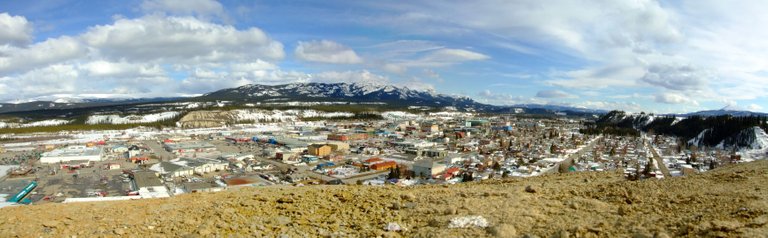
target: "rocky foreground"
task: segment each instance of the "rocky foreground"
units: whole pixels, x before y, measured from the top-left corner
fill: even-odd
[[[0,237],[166,237],[170,236],[201,237],[485,237],[676,237],[766,237],[768,233],[768,160],[725,167],[701,175],[660,180],[625,181],[619,173],[579,173],[445,186],[399,187],[335,186],[281,187],[250,188],[216,193],[182,195],[168,199],[10,207],[0,209]]]

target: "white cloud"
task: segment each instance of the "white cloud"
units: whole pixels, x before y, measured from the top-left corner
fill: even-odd
[[[485,60],[490,58],[489,56],[475,52],[467,50],[459,49],[440,49],[432,52],[422,59],[423,61],[442,62],[449,63],[466,61],[470,61]]]
[[[336,71],[331,71],[323,72],[311,75],[311,81],[315,82],[338,83],[354,83],[377,84],[388,84],[390,81],[388,77],[372,73],[367,70],[360,70],[358,71],[344,71],[340,72]]]
[[[239,30],[231,26],[211,23],[188,17],[172,17],[147,16],[137,19],[121,19],[110,25],[102,25],[93,27],[82,36],[86,43],[95,48],[100,56],[113,60],[165,62],[176,63],[205,63],[229,61],[247,61],[259,59],[270,60],[278,60],[284,57],[283,46],[280,42],[273,40],[258,28],[251,28],[244,30]]]
[[[764,108],[762,106],[755,104],[751,104],[747,106],[747,110],[752,111],[762,111]]]
[[[655,101],[659,103],[672,104],[687,104],[695,106],[697,106],[700,104],[698,102],[683,95],[675,93],[660,93],[662,94],[657,94],[655,97]]]
[[[387,42],[375,45],[370,48],[375,50],[386,58],[395,58],[406,57],[415,54],[419,53],[432,51],[440,49],[447,48],[433,42],[424,40],[396,40],[398,41]]]
[[[563,72],[555,72],[550,75],[552,79],[545,81],[549,84],[562,87],[583,89],[587,88],[592,89],[596,89],[615,87],[620,87],[624,88],[637,86],[636,79],[640,77],[646,72],[642,67],[624,64],[612,65],[594,68],[589,68]]]
[[[503,93],[498,94],[494,93],[489,90],[484,90],[476,94],[479,96],[478,101],[484,103],[496,105],[508,105],[531,104],[565,106],[569,107],[590,109],[613,110],[621,110],[635,112],[643,111],[643,107],[639,104],[633,101],[592,101],[590,100],[574,102],[568,101],[555,101],[534,97],[527,97],[519,96]]]
[[[0,46],[8,44],[11,45],[26,45],[32,41],[32,34],[33,28],[31,23],[27,21],[26,17],[20,16],[12,16],[7,13],[0,13]]]
[[[655,64],[650,66],[647,73],[640,79],[644,82],[656,86],[662,87],[670,90],[683,91],[703,90],[707,87],[707,80],[710,76],[706,75],[705,73],[690,66],[682,66],[660,65]]]
[[[608,47],[622,48],[659,43],[678,42],[681,38],[681,33],[673,24],[673,15],[659,5],[657,1],[650,0],[628,1],[595,1],[577,2],[565,0],[524,2],[500,0],[475,2],[457,1],[446,2],[416,1],[410,4],[377,4],[376,7],[386,6],[399,14],[393,16],[378,18],[364,18],[364,24],[379,25],[386,25],[411,34],[442,34],[449,33],[454,36],[469,32],[467,35],[486,34],[507,41],[512,40],[525,42],[537,46],[556,46],[555,50],[559,50],[570,53],[584,53],[595,54]],[[515,47],[514,51],[519,51],[519,47]]]
[[[645,110],[642,106],[636,102],[632,101],[621,102],[613,101],[586,101],[584,102],[576,103],[575,106],[583,108],[595,109],[608,110],[621,110],[631,112],[639,112]]]
[[[81,95],[101,95],[107,93],[123,96],[136,97],[176,96],[203,93],[227,87],[251,83],[265,83],[270,84],[308,80],[309,76],[305,73],[290,71],[281,71],[274,61],[284,58],[283,45],[256,28],[240,30],[228,25],[216,24],[193,17],[167,17],[160,15],[151,15],[134,19],[116,18],[114,23],[90,27],[85,33],[75,36],[63,36],[24,46],[7,45],[0,48],[0,74],[5,75],[0,80],[0,100],[35,99],[50,99],[56,95],[68,95],[74,97]],[[171,75],[188,74],[188,79],[171,79]]]
[[[484,103],[496,105],[504,105],[527,104],[544,104],[548,102],[538,98],[532,97],[526,97],[513,95],[505,93],[495,93],[487,89],[478,93],[479,98],[477,98],[477,101]]]
[[[302,60],[313,62],[340,64],[354,64],[361,63],[363,60],[350,48],[339,43],[327,40],[323,40],[319,41],[299,42],[295,50],[296,57]]]
[[[390,62],[382,66],[384,69],[391,72],[404,72],[409,68],[427,68],[444,67],[471,61],[480,61],[490,59],[490,57],[486,55],[468,50],[445,48],[434,50],[432,50],[422,53],[422,56],[413,58],[401,59],[390,59]]]
[[[424,69],[422,72],[426,77],[436,79],[441,82],[443,81],[440,75],[441,74],[439,74],[433,70],[429,69]]]
[[[213,16],[223,18],[227,18],[223,6],[218,1],[212,0],[145,0],[141,5],[142,10],[147,13],[154,13],[158,12],[163,13],[168,13],[176,15],[182,15],[187,16],[192,15],[205,18],[206,17]]]
[[[273,70],[278,68],[275,64],[261,60],[257,60],[253,62],[243,63],[238,63],[234,64],[231,66],[231,70],[237,72],[247,72],[254,71],[269,70]]]
[[[78,83],[79,73],[75,67],[71,65],[56,64],[32,70],[16,77],[4,77],[0,82],[8,88],[13,90],[13,92],[3,93],[1,97],[7,100],[26,99],[48,94],[65,93],[74,92],[80,89],[85,85]]]
[[[100,60],[89,62],[79,66],[83,69],[91,76],[98,77],[130,77],[153,76],[160,76],[165,75],[164,70],[158,65],[154,64],[150,65],[126,63],[127,62],[111,62]]]
[[[39,67],[64,62],[87,55],[87,49],[83,46],[81,42],[74,38],[66,36],[62,37],[49,39],[42,42],[36,43],[24,48],[10,47],[4,49],[0,48],[0,73],[21,72]]]

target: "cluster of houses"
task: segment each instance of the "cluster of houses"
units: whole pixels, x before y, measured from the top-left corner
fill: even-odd
[[[550,173],[574,171],[600,171],[621,169],[630,174],[642,170],[653,177],[673,176],[707,170],[726,158],[733,160],[733,156],[688,148],[681,149],[676,138],[659,136],[625,137],[587,135],[579,133],[584,121],[565,117],[547,118],[533,118],[499,115],[480,118],[469,113],[437,114],[368,121],[327,121],[300,123],[292,122],[201,130],[181,129],[161,131],[138,131],[130,136],[118,135],[112,138],[103,134],[97,142],[78,145],[54,147],[41,155],[40,163],[70,168],[98,164],[106,170],[123,170],[130,181],[130,196],[159,197],[186,192],[216,191],[229,187],[290,183],[343,183],[404,180],[419,183],[452,183],[501,177],[526,177]],[[146,145],[147,140],[159,144],[153,149]]]

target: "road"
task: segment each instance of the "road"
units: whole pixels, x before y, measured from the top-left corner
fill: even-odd
[[[360,180],[367,180],[371,179],[384,175],[388,174],[390,172],[387,170],[383,170],[385,171],[381,171],[370,174],[360,175],[354,176],[349,178],[343,179],[341,180],[346,184],[355,184]]]
[[[162,145],[160,145],[157,141],[149,140],[145,140],[147,141],[142,141],[145,145],[149,147],[152,151],[161,161],[164,160],[170,160],[176,158],[174,157],[176,156],[164,149]]]
[[[654,147],[649,145],[645,139],[644,140],[644,145],[652,152],[653,156],[653,157],[656,161],[659,166],[660,164],[660,169],[665,177],[667,178],[671,178],[671,174],[669,171],[668,167],[663,162],[663,160],[658,154]]]
[[[587,145],[575,153],[569,155],[568,158],[562,161],[557,165],[558,169],[553,169],[549,171],[552,173],[557,173],[561,171],[565,171],[568,172],[568,167],[569,167],[574,164],[573,163],[574,159],[580,157],[586,151],[591,151],[592,149],[596,144],[602,137],[602,135],[599,135]],[[563,167],[564,165],[564,169],[562,169]]]

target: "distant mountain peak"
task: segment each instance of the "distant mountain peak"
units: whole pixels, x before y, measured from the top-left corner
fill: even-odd
[[[744,109],[742,108],[741,108],[734,104],[730,104],[720,109],[722,111],[748,111]]]
[[[329,83],[315,82],[295,83],[279,85],[268,85],[250,84],[235,88],[225,89],[206,94],[200,99],[211,100],[230,100],[238,102],[292,101],[303,102],[333,101],[340,102],[382,103],[387,105],[424,106],[436,109],[452,107],[462,110],[475,110],[492,108],[493,106],[479,103],[467,97],[460,97],[436,93],[434,90],[415,89],[405,86],[392,85],[381,82],[361,81],[363,82],[349,82]]]

